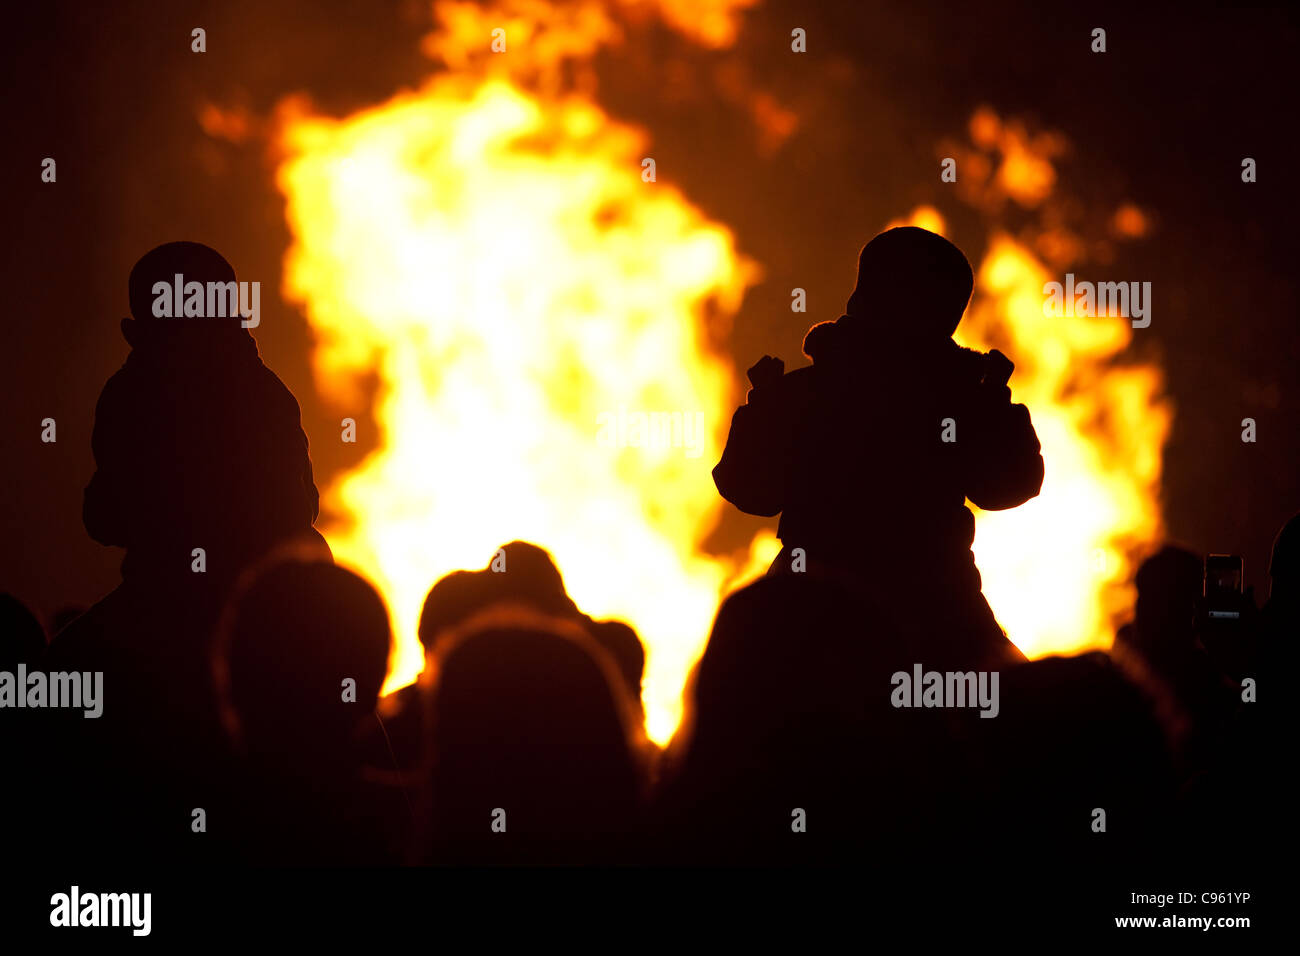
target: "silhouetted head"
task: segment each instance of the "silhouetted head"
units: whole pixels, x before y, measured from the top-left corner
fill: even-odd
[[[1276,537],[1272,549],[1269,566],[1270,584],[1270,596],[1287,592],[1294,594],[1300,591],[1300,514],[1297,514],[1286,522]]]
[[[504,552],[504,563],[499,563],[496,556],[484,572],[493,576],[489,580],[495,585],[501,596],[520,599],[546,613],[562,613],[573,608],[564,586],[562,576],[550,553],[536,544],[516,540],[502,546],[498,552]]]
[[[216,252],[196,243],[169,243],[146,254],[132,273],[129,288],[135,319],[123,321],[123,332],[133,348],[122,368],[108,380],[97,404],[92,444],[97,470],[85,492],[83,519],[90,536],[103,544],[127,547],[131,562],[156,557],[167,567],[187,567],[193,547],[205,549],[209,574],[234,576],[242,565],[277,542],[308,531],[317,514],[318,498],[296,399],[261,361],[253,338],[237,319],[153,318],[141,303],[152,300],[150,284],[178,271],[190,277],[234,278],[229,266]]]
[[[386,608],[376,591],[358,575],[330,563],[287,561],[275,563],[255,575],[234,595],[221,624],[215,646],[215,677],[228,727],[251,752],[297,757],[325,753],[346,743],[355,729],[374,712],[386,673],[390,646],[390,632]]]
[[[877,322],[898,323],[897,335],[921,339],[949,338],[957,327],[973,291],[973,273],[969,262],[959,248],[940,235],[915,227],[897,227],[877,235],[860,252],[857,284],[846,308],[848,315],[867,317]]]
[[[455,626],[474,614],[500,602],[521,603],[544,613],[564,616],[577,613],[577,608],[567,594],[561,574],[549,552],[531,543],[517,540],[501,546],[486,569],[475,571],[455,571],[440,579],[426,596],[419,623],[419,637],[427,653],[432,647],[439,633]]]
[[[788,759],[811,751],[815,734],[801,741],[790,729],[796,721],[805,721],[823,731],[831,716],[850,724],[867,712],[859,694],[874,641],[860,639],[860,613],[865,620],[869,609],[856,607],[850,595],[833,582],[808,575],[768,575],[732,594],[721,604],[707,646],[697,665],[687,695],[687,719],[680,742],[708,755],[705,762],[715,771],[727,760],[742,766],[774,765],[777,755],[773,742],[778,739],[792,746]],[[767,750],[770,760],[754,762],[754,755]]]
[[[1195,638],[1194,611],[1196,600],[1201,594],[1203,579],[1203,562],[1199,556],[1184,548],[1168,545],[1143,562],[1137,573],[1136,637],[1141,650],[1148,655],[1157,656],[1164,652],[1191,649]]]
[[[625,829],[640,797],[641,772],[635,755],[639,739],[632,704],[610,661],[576,622],[543,616],[522,608],[499,608],[467,621],[462,630],[440,642],[436,654],[432,708],[435,826],[443,841],[491,844],[488,826],[495,808],[505,808],[512,843],[580,858],[603,849],[602,842]]]
[[[640,703],[645,660],[644,648],[634,629],[622,621],[608,620],[591,622],[590,632],[602,649],[611,656],[634,701]]]
[[[18,598],[6,593],[0,593],[0,671],[14,671],[18,663],[24,663],[33,669],[40,669],[46,649],[46,637],[43,627],[33,613]]]
[[[206,287],[209,282],[227,283],[236,281],[235,271],[228,261],[217,252],[204,244],[188,241],[174,241],[157,246],[138,260],[128,279],[129,307],[134,320],[123,320],[123,334],[133,346],[139,333],[145,328],[162,325],[175,326],[193,326],[197,322],[212,322],[224,327],[240,327],[238,315],[223,319],[163,318],[155,315],[154,306],[159,297],[154,285],[162,282],[171,292],[177,275],[183,276],[183,283],[200,282]]]
[[[728,596],[719,609],[708,643],[687,687],[683,725],[673,740],[662,802],[666,819],[665,838],[688,858],[716,862],[780,862],[854,855],[870,828],[861,821],[886,818],[896,828],[900,816],[873,802],[880,798],[909,805],[921,779],[887,755],[889,741],[921,762],[934,756],[918,745],[915,716],[905,723],[889,704],[889,671],[883,660],[895,653],[897,633],[890,608],[870,606],[832,580],[807,574],[768,575]],[[792,808],[816,808],[837,820],[834,836],[788,840]],[[768,824],[781,818],[788,822],[784,828]],[[902,651],[899,659],[915,660],[910,651]]]
[[[422,608],[418,629],[418,635],[426,654],[432,652],[437,637],[488,603],[484,597],[485,588],[481,579],[480,572],[460,570],[449,573],[437,581],[428,593]]]

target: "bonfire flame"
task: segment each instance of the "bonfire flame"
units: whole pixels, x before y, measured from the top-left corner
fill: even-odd
[[[435,5],[440,28],[425,44],[448,67],[418,89],[341,120],[316,116],[302,100],[286,103],[278,138],[285,157],[277,175],[293,236],[285,268],[285,296],[301,305],[318,338],[313,362],[319,387],[344,413],[378,428],[376,451],[326,490],[326,534],[340,559],[363,570],[386,595],[398,636],[387,690],[409,683],[423,666],[415,629],[423,598],[433,581],[454,569],[483,567],[499,544],[519,537],[551,550],[576,603],[593,616],[626,619],[648,647],[645,699],[649,735],[664,742],[678,723],[683,679],[702,648],[721,594],[771,561],[778,544],[769,530],[755,537],[747,555],[720,559],[700,549],[723,507],[710,478],[737,392],[736,370],[706,348],[701,332],[705,313],[733,315],[758,270],[738,253],[732,232],[707,218],[669,181],[642,181],[647,135],[608,116],[586,92],[564,89],[562,65],[622,39],[612,14],[653,10],[701,44],[723,46],[734,36],[734,12],[750,0],[693,3],[589,0],[554,9],[538,0],[515,0],[490,8],[453,1]],[[1014,512],[978,515],[976,552],[988,598],[1012,638],[1030,655],[1102,644],[1130,574],[1129,555],[1160,532],[1155,493],[1168,414],[1156,401],[1160,378],[1151,367],[1111,368],[1130,335],[1126,322],[1042,317],[1046,266],[1018,241],[997,234],[978,270],[978,297],[960,331],[964,345],[1005,348],[1018,362],[1012,389],[1031,409],[1048,465],[1042,496]],[[613,447],[597,439],[600,419],[623,409],[702,415],[706,425],[699,449],[648,444]],[[1012,198],[1040,195],[1053,183],[1047,147],[1021,136],[998,173]],[[504,27],[505,54],[491,55],[492,29]],[[916,223],[943,231],[938,213],[922,210]],[[363,384],[379,383],[368,417]],[[974,137],[998,137],[984,115]]]
[[[1117,616],[1132,609],[1134,558],[1160,538],[1159,488],[1162,450],[1172,415],[1160,398],[1161,376],[1152,365],[1120,366],[1111,362],[1129,343],[1132,333],[1126,317],[1044,317],[1042,285],[1056,278],[1029,251],[1006,235],[995,235],[976,277],[982,296],[956,336],[962,344],[985,349],[1006,341],[1018,364],[1012,382],[1015,399],[1029,406],[1047,465],[1041,495],[1019,508],[1004,512],[977,512],[975,553],[987,599],[1012,640],[1030,656],[1110,646]]]
[[[496,546],[519,537],[551,550],[574,600],[592,616],[625,618],[648,646],[645,699],[650,736],[664,741],[679,721],[681,683],[706,638],[720,594],[737,572],[736,562],[703,555],[700,546],[722,509],[710,475],[731,410],[734,369],[704,346],[702,333],[705,310],[734,314],[757,270],[737,253],[731,231],[710,221],[667,181],[642,181],[645,134],[613,120],[585,95],[529,92],[500,71],[491,76],[468,63],[372,109],[339,121],[313,116],[301,102],[288,104],[280,141],[287,155],[278,175],[294,240],[286,259],[286,296],[302,305],[318,337],[314,366],[320,389],[363,422],[363,378],[379,378],[372,418],[380,431],[377,451],[325,492],[335,517],[323,529],[341,559],[367,572],[388,599],[398,638],[387,689],[410,682],[423,666],[415,629],[424,595],[435,580],[454,569],[486,566]],[[706,424],[697,444],[600,440],[600,424],[624,411],[674,413]],[[500,61],[545,67],[557,53],[554,43],[515,44]],[[606,31],[607,19],[569,15],[567,29]],[[442,12],[460,25],[478,9],[461,3]],[[588,49],[575,39],[560,50]],[[489,28],[476,39],[487,50]]]
[[[1017,364],[1010,383],[1014,400],[1027,405],[1042,446],[1046,474],[1040,495],[1015,510],[976,513],[975,553],[986,597],[1010,639],[1030,657],[1110,647],[1118,620],[1132,611],[1136,561],[1158,543],[1163,533],[1159,494],[1163,447],[1172,422],[1172,407],[1163,394],[1163,375],[1148,362],[1122,362],[1135,334],[1127,316],[1044,315],[1044,284],[1075,268],[1087,242],[1060,224],[1064,217],[1052,202],[1056,174],[1051,160],[1067,152],[1067,144],[1057,133],[1030,134],[1020,123],[1005,123],[987,107],[976,112],[969,125],[974,150],[957,149],[963,198],[996,222],[1007,202],[1038,211],[1051,226],[1024,228],[1017,237],[994,227],[976,272],[976,295],[955,336],[959,344],[982,350],[1002,348]],[[1146,217],[1131,203],[1122,203],[1111,218],[1109,231],[1126,240],[1146,234]],[[942,233],[946,225],[936,209],[917,209],[908,222]],[[1135,277],[1099,273],[1098,279],[1130,279]]]

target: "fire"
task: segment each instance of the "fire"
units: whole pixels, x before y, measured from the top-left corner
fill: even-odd
[[[679,722],[683,679],[702,648],[721,595],[762,571],[780,546],[769,530],[731,558],[711,556],[700,548],[723,506],[710,477],[735,399],[738,373],[702,341],[703,315],[730,317],[757,273],[724,225],[710,221],[671,182],[643,180],[648,135],[611,117],[595,102],[585,64],[600,45],[621,43],[620,19],[655,13],[705,47],[730,44],[743,0],[699,4],[665,0],[585,0],[554,8],[539,0],[505,0],[493,7],[447,0],[434,6],[439,27],[424,46],[447,67],[418,88],[340,120],[318,115],[301,99],[284,104],[276,137],[284,159],[277,173],[293,238],[285,263],[285,296],[301,305],[317,336],[313,361],[319,389],[348,416],[378,429],[375,451],[326,490],[326,534],[339,557],[373,579],[388,600],[397,639],[387,691],[412,681],[423,666],[415,625],[431,583],[452,569],[484,567],[496,546],[519,537],[551,550],[573,598],[588,614],[625,619],[647,645],[645,700],[649,735],[664,742]],[[1114,613],[1129,600],[1132,555],[1161,532],[1157,500],[1161,447],[1170,422],[1155,368],[1114,364],[1132,336],[1123,320],[1044,319],[1041,290],[1061,256],[1079,248],[1069,235],[1044,229],[1034,242],[997,232],[977,269],[977,298],[959,334],[964,345],[1003,348],[1017,360],[1013,394],[1030,405],[1048,465],[1042,496],[1012,512],[978,515],[976,552],[988,598],[1012,638],[1031,656],[1107,644]],[[1057,181],[1051,159],[1064,147],[982,111],[971,123],[976,152],[962,158],[966,199],[976,204],[1042,203]],[[600,420],[626,410],[701,416],[705,424],[699,448],[600,442]],[[1146,227],[1134,206],[1121,212],[1116,231],[1131,236]],[[926,207],[911,220],[941,233],[944,218]],[[504,29],[505,56],[488,52],[497,28]],[[372,408],[363,385],[377,383]]]
[[[1019,238],[994,228],[982,260],[975,264],[977,290],[955,337],[960,344],[982,350],[1002,348],[1017,364],[1010,383],[1014,400],[1029,407],[1047,469],[1040,495],[1023,506],[1005,512],[976,512],[975,556],[982,575],[984,593],[1008,636],[1030,657],[1110,647],[1119,618],[1132,611],[1136,559],[1159,542],[1163,529],[1160,507],[1161,453],[1173,419],[1159,368],[1149,363],[1120,361],[1135,333],[1126,317],[1044,316],[1044,283],[1058,281],[1086,244],[1063,227],[1028,229]],[[971,119],[971,140],[980,152],[962,153],[958,166],[966,171],[963,196],[994,221],[1006,200],[1031,208],[1050,202],[1056,177],[1051,160],[1066,151],[1064,140],[1053,134],[1030,135],[1020,124],[1003,123],[991,110],[981,109]],[[1147,220],[1138,208],[1126,202],[1111,217],[1110,230],[1126,238],[1144,234]],[[945,221],[935,208],[921,207],[901,222],[944,233]],[[1057,210],[1049,206],[1043,219],[1058,223]]]
[[[1132,608],[1134,556],[1158,540],[1162,532],[1159,499],[1161,451],[1171,423],[1171,411],[1160,398],[1162,376],[1153,365],[1119,366],[1112,361],[1128,346],[1133,333],[1125,317],[1044,317],[1042,285],[1054,278],[1042,263],[1009,236],[995,235],[977,273],[978,301],[957,333],[960,344],[985,349],[1001,344],[1018,362],[1012,381],[1014,399],[1028,405],[1043,449],[1046,471],[1041,495],[1019,508],[1004,512],[978,512],[975,552],[988,600],[1011,639],[1030,657],[1110,646],[1117,617]]]
[[[499,544],[519,537],[551,550],[574,600],[591,615],[632,622],[647,646],[645,699],[650,736],[665,741],[679,721],[681,683],[705,641],[721,592],[737,576],[739,562],[707,556],[698,547],[723,507],[710,478],[734,399],[734,369],[701,341],[704,311],[734,313],[758,270],[738,253],[731,232],[707,219],[669,182],[642,180],[647,136],[610,118],[583,93],[542,93],[468,62],[378,106],[338,121],[314,115],[302,102],[287,104],[280,139],[285,158],[277,174],[294,240],[286,256],[285,296],[302,305],[318,339],[313,361],[319,388],[360,423],[366,421],[361,382],[377,375],[373,417],[380,434],[375,452],[324,493],[334,515],[323,528],[340,559],[365,570],[387,597],[398,638],[387,689],[410,682],[423,666],[415,629],[424,596],[435,580],[453,569],[484,567]],[[617,448],[599,440],[600,417],[625,410],[679,413],[706,422],[698,449],[631,441]],[[568,16],[566,29],[608,30],[590,3]],[[476,7],[454,3],[441,12],[464,30]],[[509,54],[528,66],[552,66],[527,60],[529,44],[519,43]],[[538,43],[544,57],[556,56],[554,44]],[[475,41],[486,50],[490,29]]]

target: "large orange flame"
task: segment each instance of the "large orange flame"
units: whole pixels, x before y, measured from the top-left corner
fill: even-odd
[[[731,231],[709,220],[669,181],[642,181],[647,135],[606,115],[579,81],[566,90],[559,64],[621,39],[612,13],[653,9],[706,46],[730,43],[738,0],[706,4],[586,0],[555,9],[539,0],[509,0],[492,8],[454,1],[436,4],[440,28],[425,44],[448,68],[421,86],[340,121],[316,115],[300,100],[286,105],[278,139],[285,156],[278,175],[294,240],[286,259],[285,296],[301,304],[318,337],[313,361],[320,389],[348,415],[379,428],[375,452],[325,490],[327,535],[340,558],[371,575],[389,602],[398,636],[388,690],[414,679],[422,664],[415,628],[423,597],[434,580],[453,569],[483,567],[498,544],[521,537],[552,550],[574,600],[590,614],[629,620],[648,646],[645,698],[649,735],[662,743],[679,723],[681,684],[703,645],[720,596],[770,561],[778,547],[770,530],[755,537],[747,557],[728,560],[706,555],[699,546],[723,507],[709,477],[734,401],[736,371],[706,348],[700,333],[704,311],[732,315],[758,270],[738,253]],[[964,345],[1004,347],[1016,357],[1015,396],[1031,407],[1049,469],[1041,498],[1011,513],[979,514],[976,551],[990,601],[1010,636],[1030,655],[1106,644],[1113,612],[1126,597],[1131,555],[1158,534],[1159,451],[1169,422],[1154,368],[1114,366],[1131,333],[1121,320],[1043,319],[1041,289],[1049,270],[1024,243],[998,233],[978,269],[978,297],[960,332]],[[1035,141],[981,113],[972,124],[972,139],[1001,141],[1005,162],[987,181],[1018,201],[1034,201],[1052,190],[1054,140]],[[599,438],[601,416],[622,411],[701,413],[705,426],[698,449],[644,443],[613,448]],[[491,31],[504,24],[508,54],[490,54]],[[913,220],[941,232],[939,213],[921,209]],[[373,409],[364,409],[363,381],[379,382]]]
[[[983,576],[985,594],[1011,639],[1030,656],[1110,646],[1117,616],[1132,607],[1132,579],[1136,556],[1159,539],[1162,529],[1158,500],[1162,450],[1172,417],[1167,404],[1160,400],[1161,374],[1151,365],[1119,366],[1112,361],[1129,343],[1132,333],[1126,317],[1044,317],[1042,285],[1055,278],[1026,248],[1004,234],[996,234],[976,277],[982,296],[957,335],[962,344],[983,349],[1008,340],[1018,365],[1013,378],[1014,397],[1029,406],[1047,465],[1041,495],[1019,508],[1004,512],[978,512],[975,555]]]
[[[286,297],[301,303],[318,337],[314,364],[320,388],[362,421],[360,378],[376,373],[379,448],[324,494],[337,517],[324,530],[341,559],[370,573],[390,603],[398,639],[389,688],[411,681],[423,664],[415,630],[423,597],[434,580],[453,569],[483,567],[499,544],[519,537],[551,550],[574,600],[588,613],[633,622],[648,648],[645,694],[649,733],[664,741],[678,722],[681,684],[707,633],[720,593],[737,572],[736,563],[705,556],[699,548],[722,507],[709,476],[730,411],[733,369],[706,349],[701,338],[705,308],[732,314],[757,270],[737,253],[731,232],[707,219],[671,183],[642,180],[645,135],[613,120],[583,94],[541,94],[469,65],[434,77],[421,88],[341,121],[312,116],[301,103],[288,105],[281,140],[287,156],[278,174],[294,239],[286,261]],[[703,434],[661,443],[600,433],[609,416],[667,411],[704,424]],[[474,12],[458,5],[443,12],[458,24]]]
[[[1044,315],[1044,284],[1075,268],[1087,243],[1060,224],[1060,211],[1049,207],[1042,218],[1053,225],[1026,228],[1017,236],[994,226],[976,274],[976,295],[954,338],[961,344],[983,350],[998,347],[1014,358],[1013,399],[1029,406],[1047,468],[1041,494],[1021,507],[1006,512],[976,512],[975,556],[983,578],[983,590],[1008,636],[1030,657],[1110,647],[1118,620],[1132,609],[1135,562],[1159,541],[1164,529],[1159,505],[1162,452],[1172,421],[1172,407],[1163,393],[1163,375],[1147,361],[1123,361],[1135,334],[1126,316]],[[962,197],[996,223],[1006,202],[1033,210],[1051,200],[1056,174],[1052,161],[1067,151],[1065,139],[1051,132],[1032,135],[1019,123],[1004,123],[991,109],[977,110],[970,124],[972,150],[957,149]],[[1127,203],[1120,205],[1110,221],[1110,231],[1124,239],[1141,236],[1147,227],[1142,211]],[[945,221],[933,207],[915,210],[907,221],[943,234]],[[1111,274],[1116,266],[1088,265],[1108,271],[1089,278],[1114,280],[1138,278]]]

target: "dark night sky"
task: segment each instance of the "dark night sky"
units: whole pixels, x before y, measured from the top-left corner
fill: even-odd
[[[1135,357],[1159,359],[1177,412],[1164,466],[1164,511],[1171,535],[1196,549],[1245,554],[1247,581],[1262,587],[1271,536],[1300,503],[1296,464],[1297,378],[1295,107],[1296,20],[1284,9],[1059,9],[1040,3],[940,6],[778,2],[748,13],[736,48],[716,53],[692,48],[662,27],[633,30],[626,45],[600,56],[601,101],[614,116],[650,128],[659,169],[712,217],[730,225],[766,276],[749,294],[726,348],[737,358],[737,399],[744,368],[765,351],[795,361],[807,323],[837,316],[850,289],[857,248],[885,223],[926,201],[953,215],[957,238],[974,261],[985,232],[973,219],[967,229],[937,178],[936,143],[962,137],[972,111],[982,104],[1066,135],[1075,148],[1059,166],[1059,189],[1098,209],[1128,198],[1154,213],[1159,228],[1146,240],[1125,246],[1111,277],[1150,279],[1156,291],[1153,327],[1134,341]],[[265,148],[210,140],[195,121],[201,102],[238,105],[263,116],[286,94],[308,90],[320,109],[342,115],[419,81],[431,68],[417,47],[431,20],[423,3],[33,3],[10,15],[3,66],[9,123],[4,178],[11,224],[4,261],[9,307],[0,359],[4,542],[0,584],[44,614],[98,598],[115,584],[120,553],[92,543],[80,524],[81,491],[92,471],[89,437],[96,394],[128,352],[118,330],[129,268],[143,252],[166,239],[197,238],[223,251],[242,276],[263,279],[262,355],[300,399],[321,487],[368,449],[318,439],[335,431],[338,414],[317,397],[308,366],[309,334],[303,316],[274,298],[288,234]],[[718,96],[718,78],[731,70],[799,115],[799,130],[774,153],[761,154],[750,118]],[[810,315],[792,317],[787,307],[792,286],[809,289]],[[809,54],[791,58],[787,38],[793,25],[809,31]],[[1107,28],[1109,53],[1091,55],[1087,36],[1095,25]],[[1238,176],[1243,155],[1259,160],[1259,182],[1246,187]],[[39,422],[48,415],[58,421],[58,444],[41,444]],[[189,52],[191,27],[208,29],[208,53]],[[40,183],[40,160],[58,159],[58,184]],[[1257,418],[1259,443],[1242,444],[1239,421]],[[736,516],[718,534],[726,540],[757,524]],[[665,95],[685,75],[692,95]]]

